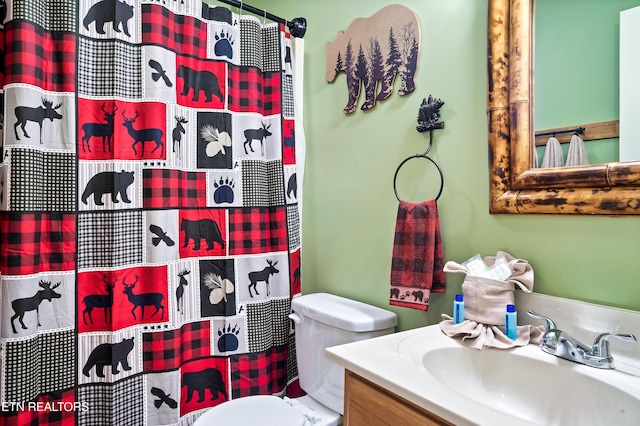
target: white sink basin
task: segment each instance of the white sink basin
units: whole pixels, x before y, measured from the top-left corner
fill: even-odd
[[[473,349],[463,346],[460,341],[443,335],[438,325],[434,325],[326,349],[325,356],[340,365],[458,426],[463,425],[546,425],[596,425],[615,426],[640,424],[640,377],[615,370],[601,370],[570,362],[545,353],[537,345],[508,349]]]
[[[464,346],[458,341],[447,337],[436,327],[425,327],[424,332],[411,335],[400,341],[397,347],[397,355],[413,367],[427,372],[440,386],[494,410],[535,424],[550,425],[640,425],[640,378],[613,370],[601,370],[567,361],[545,353],[536,344],[507,350],[490,348],[481,350],[472,349]]]

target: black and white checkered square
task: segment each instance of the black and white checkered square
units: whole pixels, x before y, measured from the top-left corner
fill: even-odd
[[[78,401],[85,402],[90,409],[86,411],[82,410],[78,410],[78,426],[101,426],[113,424],[113,415],[112,408],[114,395],[113,390],[113,385],[109,383],[104,384],[94,384],[86,386],[82,386],[78,387]]]
[[[129,265],[143,262],[143,246],[145,239],[143,235],[142,216],[142,211],[123,211],[119,212],[95,212],[79,215],[78,222],[78,269],[91,268],[108,268]]]
[[[282,162],[278,160],[276,161],[271,161],[267,164],[268,168],[269,189],[270,201],[270,206],[279,206],[285,204],[284,185],[284,172]]]
[[[114,387],[113,404],[113,416],[111,424],[118,425],[141,425],[145,424],[144,419],[144,387],[142,374],[136,376],[130,377],[115,383]]]
[[[240,37],[240,66],[262,68],[263,63],[262,54],[263,47],[262,45],[263,41],[261,35],[261,28],[259,23],[256,18],[243,16],[239,19],[240,29],[239,33]]]
[[[282,162],[278,160],[268,162],[257,160],[244,160],[242,166],[242,181],[243,205],[246,207],[256,207],[277,206],[284,205],[284,194],[283,169]]]
[[[289,118],[295,117],[294,89],[293,86],[293,77],[290,75],[285,75],[283,72],[282,87],[282,108],[283,116]]]
[[[289,349],[287,356],[287,381],[288,383],[297,378],[299,373],[298,372],[296,355],[295,335],[290,333],[289,341],[289,345],[288,349]]]
[[[130,45],[117,40],[91,40],[80,37],[78,49],[78,91],[79,95],[133,98],[142,98],[143,86],[142,65],[142,50],[141,46]]]
[[[42,355],[40,365],[41,387],[41,393],[47,393],[72,388],[75,384],[75,334],[73,330],[68,330],[64,331],[39,334],[39,349]]]
[[[288,240],[289,248],[292,252],[301,246],[300,223],[299,211],[299,207],[296,203],[295,205],[286,205],[287,213],[287,218]]]
[[[75,159],[72,153],[50,152],[33,149],[12,148],[11,153],[11,166],[10,205],[12,210],[19,211],[75,211]]]
[[[290,301],[288,297],[272,299],[256,303],[247,303],[247,322],[248,352],[258,352],[265,351],[274,346],[281,346],[289,343],[290,321],[288,317],[290,310]]]
[[[74,363],[75,339],[73,330],[39,334],[24,340],[14,341],[7,341],[5,349],[5,361],[3,376],[6,401],[22,402],[33,399],[39,394],[54,392],[71,388],[75,385],[75,368]]]
[[[3,386],[5,390],[5,401],[22,402],[30,400],[36,397],[40,392],[40,368],[41,358],[43,354],[39,349],[39,340],[37,335],[24,340],[6,342],[4,349]]]
[[[78,387],[78,401],[86,402],[89,408],[87,412],[80,410],[78,414],[78,426],[130,425],[144,425],[144,395],[143,376],[139,375],[125,379],[115,383],[95,384]]]
[[[281,70],[280,51],[280,33],[278,28],[278,24],[272,23],[262,28],[263,48],[262,46],[263,51],[262,55],[263,57],[263,62],[261,66],[263,72],[278,72]]]
[[[15,0],[12,2],[6,2],[10,4],[13,3],[13,19],[22,19],[34,22],[48,31],[69,32],[75,31],[76,11],[75,2],[67,0]]]

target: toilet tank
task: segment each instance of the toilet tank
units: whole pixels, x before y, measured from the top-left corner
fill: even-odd
[[[292,318],[295,323],[296,357],[301,388],[314,399],[338,413],[343,414],[344,386],[344,368],[326,359],[324,355],[324,348],[393,333],[398,320],[395,313],[360,302],[325,293],[315,293],[297,297],[292,302]]]

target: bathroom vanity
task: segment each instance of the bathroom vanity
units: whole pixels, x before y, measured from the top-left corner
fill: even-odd
[[[407,426],[431,426],[454,425],[415,404],[365,379],[346,369],[345,374],[345,401],[344,424],[350,426],[390,425]]]
[[[437,324],[353,343],[327,348],[324,356],[346,369],[344,426],[381,424],[402,426],[411,425],[536,425],[597,424],[636,425],[640,415],[640,343],[610,341],[616,369],[599,369],[576,363],[545,353],[535,344],[508,349],[489,348],[478,350],[464,346],[459,339],[446,337]],[[631,333],[640,337],[640,312],[612,308],[542,295],[515,292],[520,324],[541,324],[523,314],[528,310],[534,310],[554,320],[558,326],[584,342],[590,342],[601,332]],[[553,393],[548,387],[553,382]]]

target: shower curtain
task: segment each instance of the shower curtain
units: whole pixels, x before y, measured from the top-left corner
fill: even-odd
[[[298,205],[294,98],[290,36],[281,25],[195,0],[2,0],[2,98],[3,124],[0,175],[0,337],[2,361],[0,371],[0,425],[189,425],[206,409],[232,399],[254,394],[284,394],[297,375],[289,315],[291,298],[300,292],[300,217]]]

